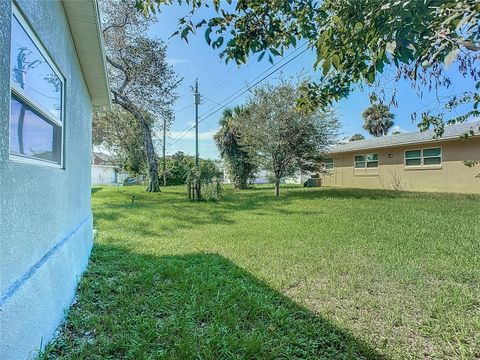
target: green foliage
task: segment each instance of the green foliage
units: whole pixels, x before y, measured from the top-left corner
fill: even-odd
[[[366,139],[365,138],[362,134],[357,134],[359,133],[355,134],[348,140],[350,141],[354,141]]]
[[[204,201],[216,201],[221,200],[222,195],[221,179],[222,174],[218,170],[215,164],[211,160],[200,162],[199,166],[192,167],[188,172],[186,182],[188,194],[188,198],[197,201],[203,200]]]
[[[137,120],[130,114],[117,105],[113,105],[112,110],[101,113],[94,113],[92,128],[92,141],[94,145],[107,149],[115,158],[117,163],[125,170],[134,175],[146,175],[147,165],[143,141],[143,135],[142,130]]]
[[[248,185],[248,181],[253,178],[257,168],[252,157],[240,144],[241,133],[240,132],[238,122],[244,112],[247,111],[244,107],[236,107],[234,108],[225,110],[220,121],[220,128],[214,137],[216,144],[221,156],[224,160],[235,188],[240,189],[246,189]]]
[[[451,82],[445,74],[445,68],[455,60],[461,73],[477,82],[476,89],[452,96],[450,104],[440,110],[431,109],[421,113],[421,128],[438,125],[438,121],[428,121],[433,116],[442,120],[450,105],[461,111],[457,106],[459,102],[472,104],[471,108],[446,120],[453,122],[462,121],[480,115],[478,107],[479,102],[480,70],[478,66],[480,46],[480,2],[475,0],[403,0],[334,0],[314,1],[310,0],[268,1],[246,0],[233,3],[229,0],[223,1],[214,1],[215,16],[204,19],[200,8],[209,6],[210,2],[206,0],[176,0],[181,4],[185,3],[191,6],[191,12],[179,21],[179,34],[186,40],[189,34],[197,32],[199,28],[204,28],[206,41],[215,49],[220,48],[222,58],[244,64],[251,55],[259,53],[259,61],[267,54],[270,61],[276,56],[282,56],[285,50],[304,40],[316,53],[315,67],[320,73],[320,80],[304,85],[301,105],[312,109],[321,106],[326,106],[348,95],[355,84],[373,85],[381,81],[386,69],[394,68],[396,72],[391,81],[408,80],[414,89],[448,87]],[[155,11],[156,7],[165,4],[171,4],[174,0],[136,0],[136,7],[146,13]],[[395,91],[390,102],[395,103]],[[438,131],[441,135],[441,125]]]
[[[166,173],[167,185],[184,185],[196,170],[195,169],[195,157],[191,156],[179,151],[166,160]],[[223,176],[214,161],[207,159],[200,159],[199,164],[199,173],[201,178],[206,181],[211,181],[216,178],[220,178]]]
[[[302,111],[295,105],[299,94],[298,84],[280,78],[279,85],[267,84],[255,89],[246,105],[246,110],[242,114],[238,122],[241,135],[240,144],[260,167],[270,172],[275,177],[275,195],[279,195],[279,185],[281,178],[294,175],[300,171],[319,171],[323,153],[335,142],[339,125],[334,112],[330,109],[311,112]]]
[[[364,122],[363,128],[369,132],[372,136],[379,137],[387,135],[389,130],[394,124],[393,120],[395,115],[391,113],[388,107],[383,104],[374,104],[365,110],[362,115]]]

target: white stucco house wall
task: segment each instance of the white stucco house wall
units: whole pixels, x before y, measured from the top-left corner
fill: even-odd
[[[90,201],[91,133],[92,109],[97,108],[109,108],[110,100],[102,36],[96,0],[67,0],[61,1],[25,0],[0,0],[0,295],[0,360],[32,358],[49,342],[73,300],[79,278],[87,266],[93,238],[91,205]]]
[[[100,152],[95,152],[95,150],[92,154],[91,179],[91,185],[115,185],[119,186],[123,185],[124,181],[129,177],[129,174],[121,169],[121,167],[115,164],[115,159],[111,156],[107,154]]]

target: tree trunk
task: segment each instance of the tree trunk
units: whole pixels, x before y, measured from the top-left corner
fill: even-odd
[[[280,193],[280,179],[276,178],[278,179],[275,179],[275,196],[278,197],[279,197]]]
[[[133,104],[125,100],[116,102],[121,106],[127,111],[131,113],[139,122],[142,129],[143,139],[146,156],[147,164],[148,165],[149,181],[146,191],[151,192],[160,192],[160,183],[158,171],[158,165],[153,144],[152,136],[150,127],[144,114]]]

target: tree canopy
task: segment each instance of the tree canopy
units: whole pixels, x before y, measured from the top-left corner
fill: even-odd
[[[132,2],[125,0],[104,0],[100,4],[107,62],[107,66],[113,99],[113,103],[118,105],[128,112],[137,120],[142,132],[144,150],[148,166],[149,180],[147,191],[159,191],[158,165],[153,142],[154,129],[159,118],[165,119],[168,125],[173,117],[172,110],[173,103],[177,98],[175,90],[180,81],[173,69],[166,61],[166,46],[161,40],[147,36],[147,30],[155,18],[142,15],[134,9]]]
[[[134,175],[146,173],[147,166],[143,141],[142,129],[135,118],[130,114],[117,105],[113,105],[112,110],[100,113],[94,113],[92,125],[92,139],[93,145],[107,149],[115,158],[116,162],[125,170]]]
[[[215,142],[222,158],[224,161],[235,188],[240,189],[246,189],[248,185],[248,181],[253,177],[257,167],[253,160],[251,155],[244,149],[240,143],[241,135],[238,122],[241,121],[242,116],[248,110],[244,107],[237,106],[232,109],[229,108],[225,109],[220,120],[220,128],[214,137]]]
[[[240,143],[245,150],[250,154],[259,167],[270,172],[275,181],[275,195],[279,196],[279,185],[282,178],[295,175],[299,172],[319,170],[323,154],[336,140],[338,128],[338,122],[332,109],[317,110],[313,112],[300,111],[296,105],[299,89],[298,85],[290,81],[280,79],[277,85],[267,84],[255,89],[251,95],[246,105],[246,111],[242,112],[240,121],[238,122],[241,136]]]
[[[463,76],[472,78],[476,83],[476,88],[437,101],[442,104],[411,116],[422,119],[418,126],[423,130],[433,125],[438,135],[443,133],[444,117],[453,107],[458,109],[461,104],[471,104],[464,112],[447,118],[448,122],[464,121],[480,114],[478,107],[480,100],[480,70],[478,66],[480,47],[480,2],[476,0],[357,0],[332,0],[316,1],[310,0],[268,1],[246,0],[234,2],[230,0],[176,0],[180,4],[185,3],[191,5],[191,11],[179,20],[178,35],[187,40],[189,35],[203,28],[206,41],[212,48],[220,50],[220,55],[227,60],[233,60],[240,64],[245,63],[250,56],[258,54],[259,61],[266,56],[272,61],[274,56],[282,56],[287,48],[299,46],[302,41],[316,52],[315,68],[320,70],[319,79],[306,85],[300,105],[311,108],[328,105],[348,95],[355,84],[373,85],[377,82],[407,80],[420,95],[425,86],[429,89],[449,86],[451,82],[445,72],[446,66],[455,61],[459,71]],[[174,3],[174,0],[136,0],[136,7],[146,13],[153,13],[161,5]],[[388,94],[384,94],[384,87],[380,85],[380,90],[374,89],[370,95],[374,101],[380,97],[388,97],[392,104],[396,103],[395,90]],[[202,17],[201,7],[213,7],[214,15],[207,18]],[[387,74],[386,68],[394,70],[393,74]]]
[[[366,139],[365,138],[362,134],[357,134],[359,133],[352,135],[350,139],[348,140],[350,141],[354,141]]]
[[[392,114],[387,106],[383,104],[374,104],[365,110],[362,115],[364,122],[363,128],[369,132],[372,136],[379,137],[387,135],[390,129],[394,124],[394,114]]]

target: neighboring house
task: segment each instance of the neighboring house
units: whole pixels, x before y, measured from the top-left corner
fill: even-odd
[[[479,167],[468,167],[464,165],[465,160],[480,160],[480,138],[479,131],[480,121],[473,122],[446,126],[442,137],[435,140],[433,131],[400,134],[355,141],[340,145],[332,150],[326,164],[327,174],[323,176],[323,183],[328,186],[339,186],[349,188],[362,188],[389,189],[413,191],[429,191],[471,193],[480,193]],[[476,136],[470,136],[467,140],[463,140],[459,137],[473,128]]]
[[[77,283],[87,265],[93,237],[90,195],[91,133],[92,108],[109,108],[110,100],[102,36],[97,5],[94,0],[59,1],[3,0],[0,4],[0,111],[0,273],[1,280],[0,319],[0,356],[2,360],[31,358],[52,339],[54,333],[74,299]]]
[[[104,153],[98,152],[93,152],[92,157],[91,177],[91,181],[92,185],[103,185],[107,184],[112,185],[118,185],[123,184],[124,180],[128,179],[128,173],[121,171],[121,168],[117,165],[115,165],[115,160],[109,155]]]

